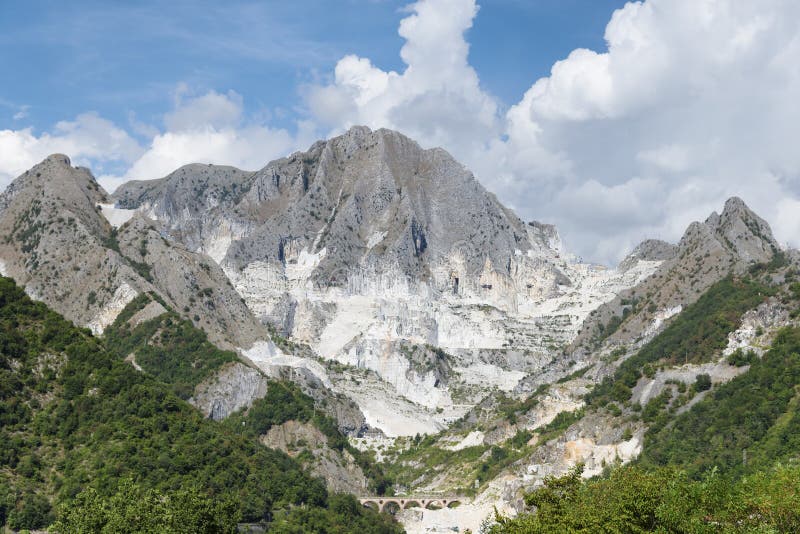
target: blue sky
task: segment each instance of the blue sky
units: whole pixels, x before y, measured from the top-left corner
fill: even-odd
[[[252,2],[135,2],[8,0],[0,3],[0,64],[9,77],[0,87],[0,129],[31,125],[40,131],[85,111],[95,111],[116,123],[127,123],[132,112],[140,122],[155,123],[172,107],[173,93],[180,84],[185,84],[194,92],[234,90],[242,96],[247,113],[267,113],[271,124],[292,128],[292,119],[302,113],[299,87],[329,77],[337,59],[347,54],[368,55],[380,68],[395,70],[403,68],[398,52],[403,43],[396,30],[407,1],[311,0]],[[491,0],[481,3],[480,13],[468,35],[471,43],[470,60],[485,88],[506,105],[513,105],[532,81],[548,74],[551,65],[577,47],[604,49],[603,30],[613,10],[625,3],[617,0]],[[16,120],[12,117],[24,109],[26,117]]]
[[[613,265],[645,237],[677,241],[691,221],[704,219],[730,196],[739,196],[771,223],[780,242],[800,246],[800,105],[800,3],[795,0],[644,0],[626,3],[616,0],[300,0],[289,2],[132,2],[3,0],[0,11],[0,188],[52,152],[67,152],[76,164],[88,166],[109,191],[128,179],[156,179],[189,162],[228,164],[251,170],[356,124],[397,129],[427,147],[442,146],[474,172],[482,184],[525,219],[556,223],[570,251],[591,260]]]

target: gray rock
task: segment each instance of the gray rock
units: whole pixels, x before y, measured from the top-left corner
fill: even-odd
[[[626,271],[632,267],[639,261],[663,261],[673,259],[677,253],[678,249],[676,245],[668,243],[664,241],[655,239],[648,239],[639,244],[628,256],[621,261],[618,267],[620,271]]]
[[[260,441],[266,446],[281,450],[292,456],[296,456],[302,452],[309,452],[311,458],[304,461],[308,466],[313,474],[324,479],[329,490],[335,492],[344,492],[356,494],[366,494],[367,480],[363,472],[350,453],[346,450],[339,451],[328,447],[326,436],[318,429],[309,423],[304,423],[293,420],[273,427],[264,435],[260,437]]]
[[[29,294],[42,301],[77,324],[90,327],[97,335],[110,324],[127,303],[140,293],[153,292],[172,308],[205,329],[212,341],[224,347],[247,346],[257,339],[265,339],[266,331],[252,315],[219,266],[205,255],[188,250],[185,245],[162,232],[157,222],[138,212],[118,230],[112,228],[98,206],[112,201],[87,169],[71,167],[67,156],[55,154],[17,178],[0,197],[0,232],[5,238],[0,240],[0,257],[8,274],[27,289]]]
[[[741,199],[734,197],[727,201],[721,214],[713,213],[704,221],[690,224],[677,246],[673,249],[658,242],[647,241],[640,245],[629,258],[637,254],[643,259],[662,257],[666,259],[655,273],[633,288],[623,291],[612,301],[600,307],[587,318],[579,334],[567,352],[587,353],[593,351],[599,325],[606,325],[615,316],[621,316],[625,307],[631,311],[622,325],[605,342],[611,345],[628,345],[644,341],[643,336],[651,326],[656,312],[686,306],[694,302],[711,286],[731,273],[743,273],[753,264],[769,262],[780,249],[767,223],[749,209]]]
[[[463,255],[467,272],[477,278],[488,257],[494,269],[508,275],[515,251],[543,250],[550,252],[558,237],[554,227],[538,223],[525,224],[487,192],[469,171],[442,149],[422,150],[418,144],[397,132],[355,127],[342,136],[316,143],[307,151],[274,161],[253,174],[228,167],[189,165],[160,180],[123,184],[114,195],[120,206],[150,210],[174,237],[193,250],[216,251],[220,263],[238,271],[256,260],[280,265],[295,264],[302,249],[315,254],[325,249],[326,253],[314,270],[313,277],[318,283],[342,285],[354,266],[397,265],[404,275],[419,280],[429,279],[435,266],[446,264],[454,249]]]
[[[249,408],[254,401],[265,396],[268,388],[268,380],[258,371],[239,362],[233,362],[226,365],[211,377],[196,387],[194,396],[188,401],[199,409],[205,416],[215,420],[221,420],[241,409]]]

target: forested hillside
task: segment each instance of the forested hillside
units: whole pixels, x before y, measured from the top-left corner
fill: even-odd
[[[239,521],[271,521],[275,531],[384,532],[401,531],[390,519],[361,508],[353,498],[329,495],[322,481],[309,476],[296,461],[282,453],[259,445],[252,437],[206,419],[177,395],[173,387],[145,373],[139,372],[106,349],[88,330],[77,328],[41,303],[33,302],[9,278],[0,278],[0,444],[0,522],[15,528],[40,528],[51,524],[60,509],[63,531],[70,531],[76,517],[68,512],[92,502],[104,502],[132,483],[136,492],[158,492],[166,498],[157,502],[193,502],[221,511],[210,531],[227,528]],[[98,522],[115,520],[100,514]],[[289,406],[287,417],[294,415]]]
[[[195,386],[227,362],[239,361],[235,352],[221,350],[208,341],[205,332],[195,327],[189,320],[183,319],[154,294],[141,294],[125,307],[113,324],[106,329],[103,336],[106,348],[121,359],[133,354],[138,366],[157,379],[172,386],[173,391],[181,398],[188,399],[193,394]],[[131,326],[128,321],[150,303],[159,307],[160,314]]]
[[[544,486],[525,495],[525,503],[531,510],[513,519],[498,517],[491,531],[496,534],[562,532],[800,532],[800,414],[798,410],[800,375],[800,328],[792,327],[780,331],[770,349],[760,359],[754,354],[735,353],[730,360],[751,367],[747,372],[718,387],[689,410],[673,418],[666,413],[654,420],[646,436],[643,453],[633,465],[609,470],[606,475],[588,481],[580,479],[581,467],[560,478],[550,477]]]
[[[786,328],[779,333],[769,351],[761,358],[750,356],[750,370],[731,381],[718,387],[690,410],[669,423],[653,425],[647,435],[641,461],[643,465],[670,465],[685,469],[691,474],[699,474],[715,467],[726,473],[743,474],[755,468],[768,466],[776,460],[790,460],[800,456],[800,414],[798,408],[800,377],[800,328]]]

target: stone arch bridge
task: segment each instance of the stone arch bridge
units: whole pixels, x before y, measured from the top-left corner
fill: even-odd
[[[449,508],[462,504],[466,500],[462,497],[422,496],[409,496],[387,497],[378,496],[376,497],[360,497],[359,500],[363,506],[376,508],[380,512],[388,512],[390,507],[396,507],[401,510],[413,507],[420,507],[424,509]]]

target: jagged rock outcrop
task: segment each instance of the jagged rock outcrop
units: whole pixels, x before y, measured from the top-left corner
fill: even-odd
[[[120,311],[137,293],[148,290],[150,286],[121,255],[107,245],[112,241],[113,229],[99,212],[98,204],[108,203],[108,197],[88,170],[72,167],[69,158],[55,153],[16,179],[2,195],[0,217],[0,255],[6,274],[25,286],[28,293],[78,324],[91,327],[96,333],[112,322],[115,315],[104,310]]]
[[[239,362],[233,362],[224,366],[211,377],[196,387],[194,396],[188,401],[199,409],[205,416],[217,420],[223,419],[241,409],[250,407],[255,400],[262,398],[266,395],[268,387],[268,380],[262,373]]]
[[[663,263],[651,276],[634,287],[620,292],[619,296],[593,312],[584,324],[571,349],[587,352],[593,347],[599,333],[618,316],[626,318],[607,338],[608,344],[627,344],[641,342],[645,336],[653,336],[667,320],[687,305],[695,301],[712,285],[731,273],[741,274],[754,264],[769,262],[781,250],[767,222],[751,211],[741,199],[734,197],[727,200],[721,214],[713,213],[704,221],[690,224],[677,246],[673,247],[649,240],[639,246],[623,265],[635,254],[664,258]]]

